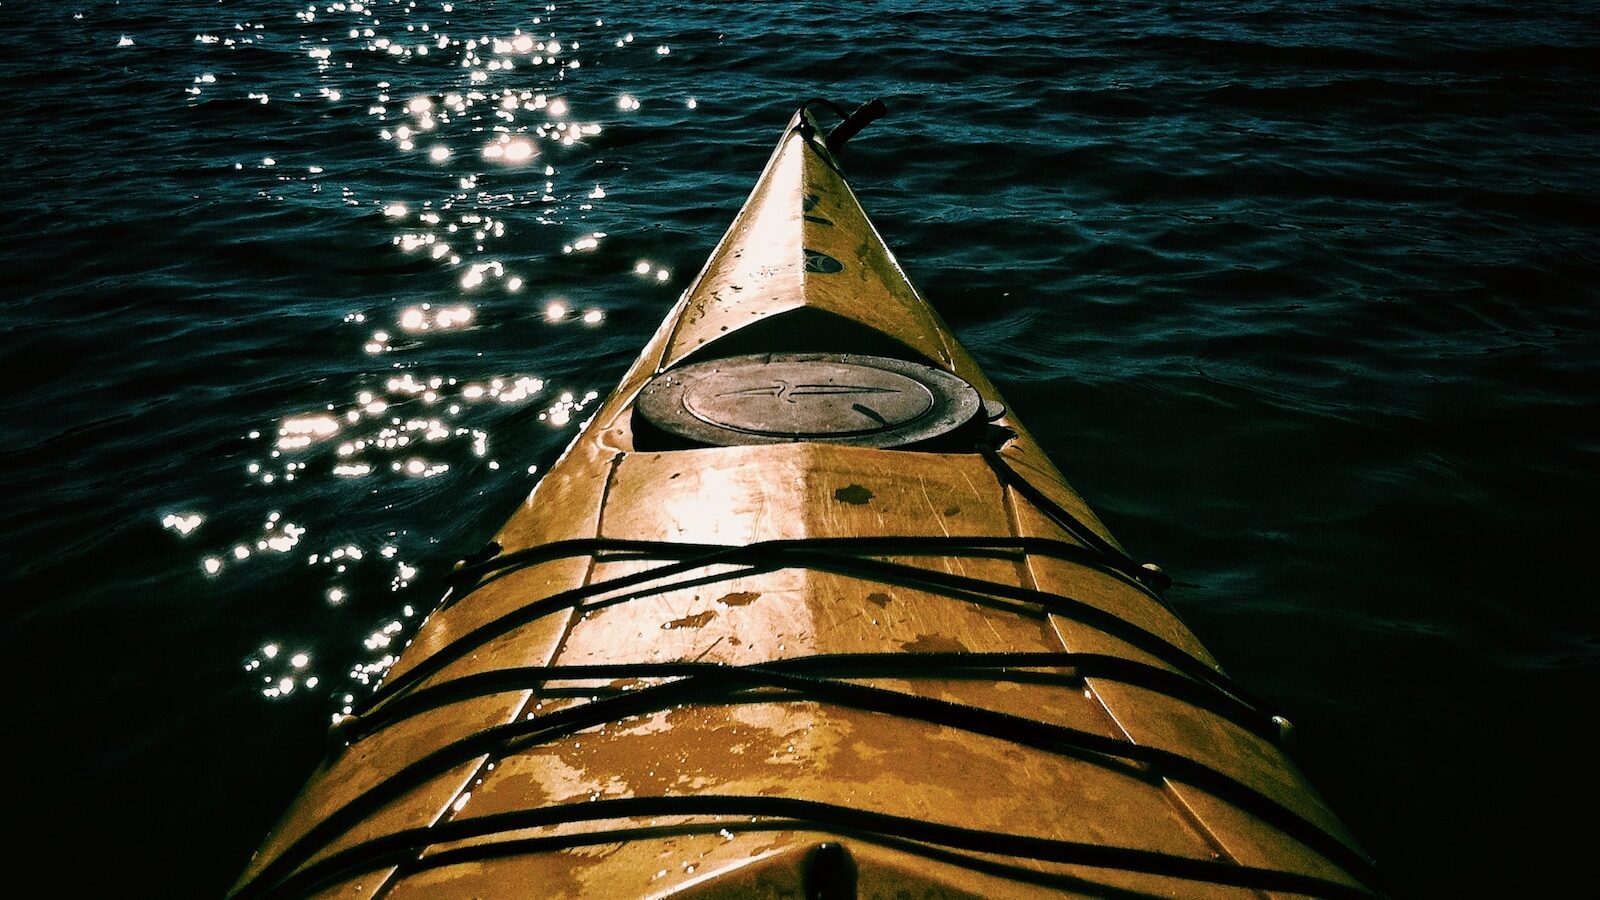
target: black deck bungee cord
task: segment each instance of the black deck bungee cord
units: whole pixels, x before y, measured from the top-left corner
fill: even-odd
[[[1088,678],[1108,679],[1150,690],[1214,713],[1267,740],[1276,741],[1282,736],[1278,718],[1210,685],[1146,663],[1103,654],[1037,651],[1015,652],[961,652],[821,654],[777,659],[759,664],[771,670],[837,678],[908,677],[959,680],[983,678],[995,681],[1081,685]],[[542,696],[554,696],[547,682],[690,677],[726,664],[710,662],[667,661],[657,662],[513,667],[470,674],[415,690],[361,716],[348,718],[336,727],[335,735],[347,747],[400,721],[446,705],[509,690],[540,690]],[[574,696],[616,693],[616,688],[590,687],[572,690]],[[1071,668],[1071,675],[1031,672],[1034,668]]]
[[[1014,558],[1019,554],[1041,555],[1079,564],[1115,577],[1161,603],[1162,596],[1139,576],[1152,574],[1143,568],[1129,574],[1128,567],[1089,547],[1053,538],[1037,536],[966,536],[932,535],[887,536],[864,535],[777,539],[740,545],[597,537],[562,539],[502,554],[496,543],[461,561],[444,579],[447,583],[468,593],[504,576],[542,562],[604,552],[635,555],[642,559],[682,559],[690,552],[714,554],[757,546],[808,545],[865,551],[879,549],[890,555],[946,555],[968,551],[964,555],[981,555],[980,551],[1012,552],[999,558]],[[444,598],[441,608],[456,604],[464,595]]]
[[[949,848],[1058,863],[1204,881],[1265,891],[1301,894],[1338,899],[1381,896],[1377,892],[1312,875],[1181,856],[1162,852],[980,830],[799,798],[729,795],[685,795],[607,799],[488,815],[402,831],[359,844],[314,863],[253,897],[302,896],[360,873],[398,865],[416,871],[512,855],[631,840],[701,834],[782,830],[842,832],[916,852]],[[449,849],[422,859],[417,854],[431,845],[532,828],[588,821],[675,815],[769,817],[779,821],[687,823],[513,840]],[[1061,876],[1081,885],[1087,879]],[[966,858],[963,863],[988,861]],[[1049,873],[1032,873],[1051,880]]]
[[[509,840],[436,852],[423,859],[404,860],[404,875],[461,863],[498,858],[517,853],[545,852],[579,846],[593,846],[616,841],[591,839],[603,836],[624,840],[640,840],[712,834],[791,832],[815,829],[809,823],[796,820],[776,819],[752,820],[709,823],[685,823],[674,826],[650,826],[547,837]],[[834,829],[842,836],[987,874],[998,875],[1008,879],[1063,890],[1074,890],[1107,900],[1171,900],[1167,896],[1115,887],[1062,872],[1049,872],[964,853],[877,832],[861,831],[835,825]],[[817,900],[823,900],[824,894],[811,895]],[[806,889],[814,889],[808,880]],[[827,844],[817,844],[813,850]]]
[[[466,564],[453,576],[452,605],[477,588],[542,561],[589,556],[596,561],[675,558],[670,564],[546,597],[473,630],[375,692],[372,705],[396,697],[345,732],[354,741],[400,719],[491,687],[537,689],[530,681],[631,677],[677,677],[681,679],[546,714],[529,727],[527,720],[491,728],[422,757],[309,830],[251,883],[255,884],[338,821],[363,815],[359,807],[409,789],[405,782],[443,760],[469,758],[499,749],[501,757],[527,746],[626,717],[648,696],[664,709],[679,695],[692,703],[708,678],[737,694],[720,702],[771,702],[774,686],[788,699],[823,700],[951,725],[1030,744],[1067,744],[1051,749],[1149,764],[1199,783],[1251,810],[1350,870],[1370,865],[1359,854],[1276,801],[1225,774],[1181,755],[963,704],[798,674],[843,668],[857,677],[902,675],[916,667],[923,678],[972,671],[978,657],[989,657],[989,667],[1072,666],[1075,678],[1113,677],[1156,689],[1227,718],[1266,738],[1277,726],[1216,669],[1160,637],[1085,602],[1047,592],[858,556],[872,550],[888,555],[978,555],[994,550],[1059,558],[1110,574],[1155,599],[1170,580],[1139,565],[1018,475],[994,450],[981,448],[1002,483],[1013,486],[1084,546],[1044,538],[830,538],[787,540],[735,546],[599,539],[564,541]],[[1066,604],[1083,620],[1129,642],[1186,673],[1190,678],[1130,660],[1093,654],[928,654],[908,665],[881,654],[820,656],[741,667],[688,663],[529,667],[470,676],[407,695],[400,693],[461,655],[457,647],[473,648],[515,627],[561,609],[591,609],[588,599],[720,564],[731,570],[601,601],[604,605],[796,565],[951,594],[971,592],[1037,604],[1053,613]],[[756,696],[735,672],[742,676],[759,673]],[[1247,867],[1207,863],[1238,872]]]
[[[365,819],[372,811],[449,768],[482,755],[508,756],[530,747],[625,718],[699,700],[700,694],[733,688],[735,696],[720,696],[716,702],[769,702],[794,696],[944,725],[1059,754],[1068,754],[1125,770],[1132,776],[1176,779],[1190,783],[1239,807],[1312,849],[1364,883],[1377,882],[1370,861],[1337,838],[1269,796],[1227,774],[1175,752],[955,702],[906,694],[875,687],[775,671],[760,664],[747,666],[714,666],[692,676],[493,727],[436,749],[405,766],[311,827],[262,870],[237,896],[249,897],[253,885],[287,878],[320,847]],[[784,694],[750,693],[752,688],[779,688]],[[1141,764],[1157,771],[1137,769]]]
[[[589,556],[611,548],[638,553],[700,554],[648,570],[555,593],[486,622],[383,683],[362,704],[368,710],[502,633],[557,611],[580,607],[585,599],[719,564],[743,565],[749,568],[706,576],[698,585],[796,565],[945,593],[952,590],[1034,604],[1098,628],[1137,647],[1190,676],[1206,681],[1256,706],[1264,706],[1218,670],[1162,637],[1089,603],[1055,593],[855,556],[847,551],[879,550],[892,555],[955,555],[964,550],[1020,549],[1024,555],[1053,557],[1086,564],[1084,547],[1044,538],[942,537],[908,538],[821,538],[777,540],[741,545],[716,545],[606,539],[576,539],[512,554],[498,567],[484,562],[480,571],[500,577],[555,556]],[[623,600],[639,599],[685,586],[678,582],[630,593]],[[452,605],[488,582],[483,582],[453,599]]]
[[[1065,531],[1083,544],[1103,557],[1103,563],[1150,589],[1157,596],[1171,585],[1171,578],[1159,570],[1150,568],[1137,562],[1026,479],[1007,463],[1000,450],[980,443],[977,450],[1003,484],[1016,490]]]

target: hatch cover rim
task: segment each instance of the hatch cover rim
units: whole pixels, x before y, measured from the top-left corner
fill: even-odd
[[[708,446],[733,446],[804,442],[841,444],[885,449],[923,442],[954,431],[981,416],[984,400],[973,385],[948,371],[902,359],[861,354],[776,352],[740,355],[696,362],[657,374],[640,390],[635,409],[649,425],[678,438]],[[856,428],[818,418],[810,428],[777,425],[777,413],[787,414],[803,425],[807,410],[774,406],[779,403],[809,406],[813,415],[824,416],[840,412],[822,400],[797,401],[797,396],[858,396],[862,393],[904,393],[906,385],[917,388],[912,397],[884,398],[892,412],[884,425],[857,424]],[[858,390],[794,390],[795,381],[770,377],[768,369],[772,365],[802,366],[813,363],[837,376],[839,367],[861,371],[864,384],[839,386]],[[750,377],[751,388],[702,399],[694,390],[712,384],[737,384],[741,376]],[[748,419],[740,421],[739,401],[714,403],[736,393],[750,396]],[[775,417],[771,423],[756,416],[765,397],[772,397],[768,407]],[[798,385],[802,388],[828,388],[820,382]],[[870,408],[863,413],[878,417]]]

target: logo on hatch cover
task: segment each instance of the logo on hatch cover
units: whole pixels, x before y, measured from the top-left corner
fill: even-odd
[[[726,392],[716,395],[721,397],[734,396],[771,396],[781,401],[792,403],[799,402],[793,398],[805,396],[887,394],[897,394],[902,392],[896,389],[858,385],[814,383],[796,383],[780,380],[770,385]]]

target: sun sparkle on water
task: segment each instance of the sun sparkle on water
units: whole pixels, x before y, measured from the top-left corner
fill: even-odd
[[[369,485],[375,499],[420,483],[455,485],[504,470],[495,450],[493,411],[532,404],[539,428],[569,430],[599,395],[594,389],[553,389],[543,378],[519,371],[431,376],[422,361],[433,346],[469,347],[475,333],[531,318],[540,328],[605,328],[607,312],[551,290],[572,278],[550,264],[502,248],[548,227],[553,255],[605,259],[628,240],[585,225],[619,192],[590,178],[568,179],[560,169],[583,172],[590,144],[619,122],[638,121],[656,111],[646,90],[584,85],[588,47],[666,56],[670,47],[612,30],[600,19],[581,20],[566,35],[546,9],[499,33],[477,31],[461,22],[467,8],[388,2],[311,4],[296,13],[307,85],[267,89],[217,64],[183,74],[184,102],[205,103],[228,95],[276,107],[291,98],[338,106],[366,119],[365,132],[406,174],[375,197],[347,180],[350,167],[291,147],[231,162],[233,170],[270,178],[260,197],[273,202],[298,189],[338,206],[365,210],[388,231],[393,251],[429,267],[450,285],[431,302],[403,301],[342,313],[354,375],[344,399],[281,411],[275,423],[249,428],[239,468],[241,483],[289,508],[343,486]],[[157,516],[172,539],[197,542],[199,578],[226,580],[298,554],[328,580],[318,590],[318,602],[347,616],[383,615],[361,573],[382,565],[388,592],[406,591],[425,575],[407,557],[426,548],[426,537],[408,532],[333,542],[329,521],[300,513],[239,525],[174,505]],[[265,698],[340,697],[346,684],[370,685],[388,668],[414,621],[408,603],[406,614],[389,616],[343,674],[312,671],[351,652],[318,646],[280,654],[277,641],[264,642],[245,667]],[[239,28],[195,35],[194,46],[226,51],[255,42],[267,29],[259,23],[240,23]],[[665,267],[645,262],[636,274],[655,285],[671,279]],[[533,286],[543,297],[530,310],[522,296]],[[536,473],[538,466],[518,464],[516,478]],[[120,44],[136,52],[135,34]]]

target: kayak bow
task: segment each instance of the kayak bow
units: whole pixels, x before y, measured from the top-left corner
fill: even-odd
[[[1166,576],[1133,561],[1052,465],[968,354],[908,281],[841,175],[835,151],[878,107],[825,137],[809,102],[793,117],[744,208],[634,365],[486,551],[458,568],[450,591],[365,705],[334,728],[329,754],[237,882],[232,896],[852,897],[857,896],[1371,896],[1371,864],[1279,747],[1286,725],[1230,680],[1160,598]]]

